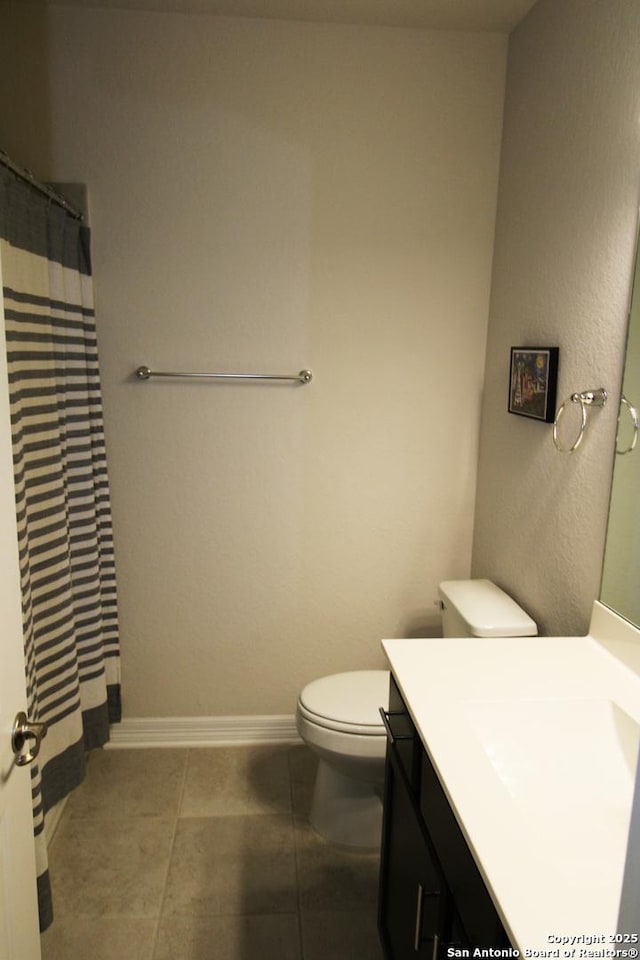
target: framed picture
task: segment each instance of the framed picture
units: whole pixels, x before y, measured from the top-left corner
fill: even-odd
[[[511,347],[511,353],[508,412],[549,423],[553,422],[555,414],[556,393],[559,347]]]

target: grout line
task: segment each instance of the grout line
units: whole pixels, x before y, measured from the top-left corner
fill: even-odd
[[[156,920],[155,928],[152,936],[150,956],[151,960],[155,955],[160,925],[168,883],[169,874],[174,851],[178,823],[182,806],[186,783],[190,750],[185,750],[186,755],[182,779],[176,811],[165,878],[162,893],[159,902],[158,914]]]
[[[294,862],[296,893],[296,907],[300,952],[300,959],[304,960],[304,950],[300,885],[300,869],[298,855],[298,846],[296,818],[293,781],[291,765],[291,758],[292,750],[290,749],[287,756],[289,777],[289,786],[294,849]]]

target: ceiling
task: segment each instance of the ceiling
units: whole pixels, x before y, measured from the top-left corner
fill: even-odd
[[[62,3],[76,6],[200,13],[216,15],[382,26],[412,27],[416,28],[497,32],[508,33],[519,23],[533,6],[536,0],[43,0],[50,4]]]

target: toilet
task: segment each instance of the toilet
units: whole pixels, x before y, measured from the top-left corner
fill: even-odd
[[[296,723],[299,735],[318,757],[318,767],[309,821],[319,834],[331,841],[354,847],[376,849],[380,843],[382,818],[382,801],[386,748],[386,736],[379,710],[388,706],[389,672],[384,670],[358,670],[326,676],[307,684],[298,696]],[[512,637],[537,635],[537,625],[516,602],[491,581],[484,579],[446,581],[440,584],[439,591],[444,637]]]

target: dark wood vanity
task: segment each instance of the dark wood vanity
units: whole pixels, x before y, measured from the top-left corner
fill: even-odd
[[[438,960],[459,956],[472,956],[474,948],[509,949],[510,942],[430,760],[392,677],[390,687],[389,710],[382,712],[388,738],[387,749],[378,918],[380,935],[386,960],[405,960],[419,958]]]

